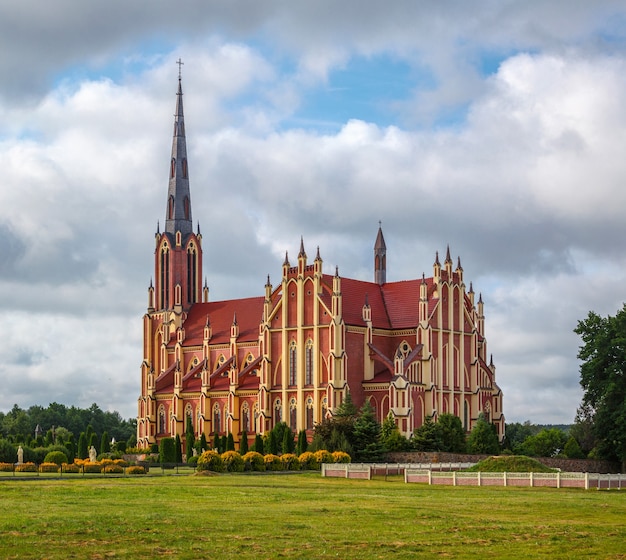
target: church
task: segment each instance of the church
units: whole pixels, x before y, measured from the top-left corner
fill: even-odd
[[[232,433],[237,442],[245,431],[250,440],[284,420],[294,432],[306,430],[310,440],[316,423],[330,417],[349,392],[357,408],[369,399],[380,423],[391,413],[400,430],[407,437],[429,417],[436,421],[439,414],[453,413],[469,433],[481,413],[496,427],[500,440],[504,435],[502,392],[496,382],[496,368],[488,355],[484,326],[484,306],[481,295],[476,299],[471,282],[467,291],[460,257],[455,267],[448,248],[442,264],[436,252],[431,276],[394,282],[386,282],[386,246],[381,226],[374,241],[372,282],[341,277],[337,268],[330,274],[325,272],[319,247],[311,261],[302,242],[293,263],[286,254],[278,284],[272,285],[269,278],[257,297],[212,302],[203,279],[202,235],[193,229],[181,79],[179,73],[164,230],[155,234],[154,279],[148,290],[148,307],[143,319],[143,355],[137,429],[138,446],[147,447],[164,437],[183,436],[190,416],[196,437]]]

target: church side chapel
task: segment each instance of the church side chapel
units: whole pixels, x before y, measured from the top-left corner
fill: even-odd
[[[386,282],[386,246],[381,226],[374,243],[373,282],[344,278],[337,269],[331,274],[325,273],[319,247],[312,261],[308,258],[302,238],[296,260],[285,257],[279,282],[273,286],[269,277],[259,297],[210,302],[208,286],[202,286],[202,237],[199,226],[193,231],[181,78],[179,74],[164,231],[156,231],[154,283],[150,282],[147,311],[143,318],[143,361],[141,365],[141,394],[138,401],[138,444],[143,447],[184,432],[190,416],[196,436],[232,433],[237,442],[244,431],[252,439],[285,420],[294,432],[305,429],[311,440],[315,424],[330,416],[349,392],[357,408],[369,399],[381,423],[390,412],[403,435],[408,436],[429,417],[436,421],[438,414],[451,413],[459,417],[466,431],[470,432],[481,413],[496,426],[500,440],[505,433],[501,391],[496,382],[496,369],[487,351],[483,300],[466,287],[460,258],[454,267],[448,247],[443,265],[436,253],[431,276],[395,282]]]

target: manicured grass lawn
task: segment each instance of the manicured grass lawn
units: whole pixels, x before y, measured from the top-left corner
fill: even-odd
[[[0,480],[0,558],[155,558],[159,556],[196,559],[219,558],[482,558],[626,558],[626,491],[431,486],[403,483],[400,478],[368,480],[322,479],[318,472],[288,475],[163,476],[159,477],[30,479]]]

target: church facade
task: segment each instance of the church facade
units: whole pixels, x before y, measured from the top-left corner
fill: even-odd
[[[357,408],[368,398],[380,422],[391,412],[401,432],[408,437],[429,417],[435,420],[441,412],[457,415],[468,433],[482,412],[495,426],[501,439],[504,434],[502,392],[496,382],[496,369],[488,355],[484,329],[484,305],[481,296],[476,299],[471,283],[467,290],[459,258],[455,267],[448,248],[443,265],[436,253],[431,276],[395,282],[386,282],[386,244],[380,226],[374,245],[372,282],[341,277],[337,268],[332,274],[325,273],[319,249],[311,262],[300,239],[300,250],[293,264],[286,255],[278,284],[272,285],[269,277],[259,297],[210,302],[208,287],[202,284],[202,235],[193,230],[181,83],[179,75],[164,232],[156,232],[154,280],[148,291],[148,309],[143,318],[143,355],[137,429],[138,446],[146,447],[165,437],[183,435],[190,416],[196,436],[231,433],[238,442],[244,430],[251,439],[270,430],[279,422],[286,421],[294,432],[305,429],[311,437],[315,424],[332,415],[349,391]]]

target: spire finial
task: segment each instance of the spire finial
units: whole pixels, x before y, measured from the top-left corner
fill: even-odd
[[[179,82],[181,79],[181,75],[182,65],[184,64],[181,59],[180,57],[177,62],[175,63],[179,65],[179,71],[178,76]]]

